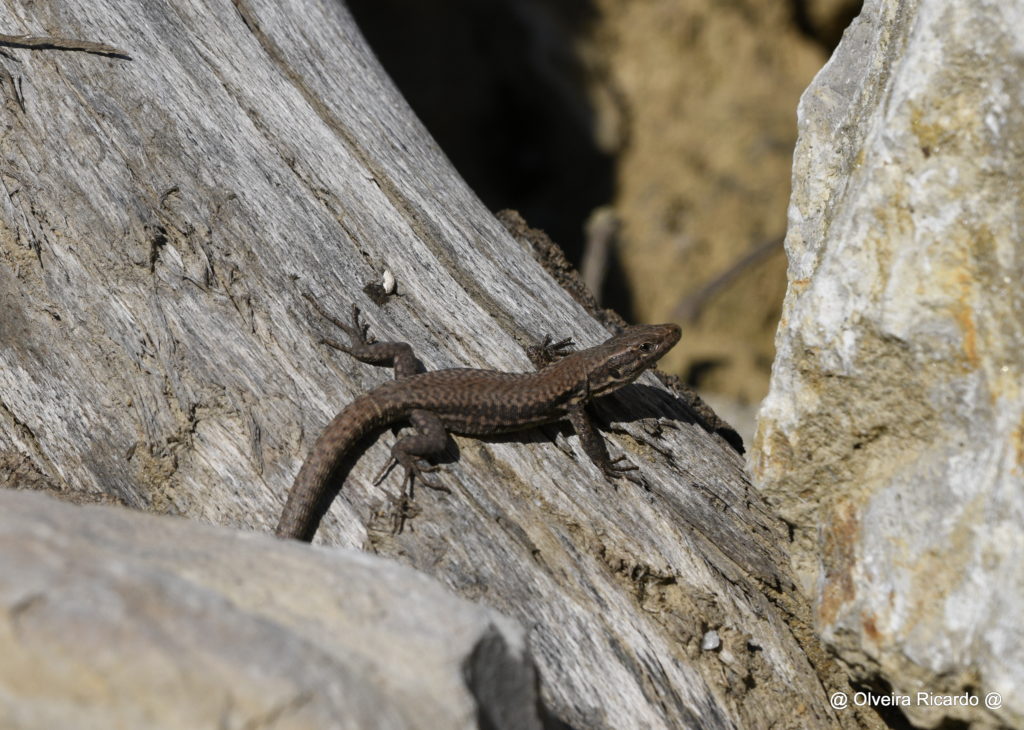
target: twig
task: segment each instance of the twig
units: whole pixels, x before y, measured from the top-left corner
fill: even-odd
[[[581,262],[580,271],[584,283],[600,305],[603,283],[607,272],[609,259],[616,244],[620,225],[618,217],[610,206],[602,206],[594,210],[585,224],[585,233],[586,239]]]
[[[0,45],[34,49],[50,49],[76,51],[131,59],[127,52],[107,44],[42,35],[12,35],[0,34]]]
[[[677,305],[673,311],[673,318],[690,323],[694,322],[708,302],[721,291],[727,288],[734,282],[743,271],[765,259],[782,245],[784,237],[776,237],[764,241],[760,243],[721,274],[697,291],[683,298]]]

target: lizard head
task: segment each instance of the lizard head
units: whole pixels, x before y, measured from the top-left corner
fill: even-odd
[[[643,372],[651,367],[680,340],[681,328],[676,324],[632,325],[594,349],[596,356],[596,365],[589,370],[587,377],[590,395],[597,396],[611,392],[633,381]]]

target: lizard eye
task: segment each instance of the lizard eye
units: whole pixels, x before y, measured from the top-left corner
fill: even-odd
[[[644,342],[640,344],[639,349],[642,352],[647,353],[653,351],[653,345],[649,342]]]

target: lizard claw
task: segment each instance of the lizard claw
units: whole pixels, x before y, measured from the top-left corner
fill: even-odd
[[[378,486],[390,472],[391,470],[398,462],[396,458],[392,456],[385,464],[372,481],[373,486]]]
[[[553,439],[554,445],[567,456],[574,459],[576,458],[574,450],[562,433],[556,431]]]
[[[421,509],[413,504],[406,494],[404,494],[400,497],[392,500],[394,508],[392,512],[392,534],[396,535],[401,534],[407,521],[415,517],[420,513]]]
[[[572,338],[566,338],[554,343],[552,336],[548,333],[541,344],[527,348],[527,355],[533,365],[538,369],[542,368],[564,357],[570,353],[575,344]]]
[[[426,478],[424,474],[430,472],[436,472],[441,468],[437,465],[426,465],[414,462],[410,465],[405,465],[406,474],[403,483],[403,491],[408,493],[410,500],[412,497],[414,481],[417,477],[420,484],[433,490],[451,494],[451,490],[447,487]]]
[[[434,490],[451,493],[449,488],[427,479],[423,474],[439,470],[440,466],[422,463],[414,457],[400,459],[392,456],[373,483],[378,485],[396,464],[401,463],[405,472],[399,496],[393,500],[394,507],[392,533],[397,535],[403,531],[406,522],[419,514],[420,508],[414,505],[413,485],[417,477],[420,484]]]
[[[541,347],[545,354],[554,359],[560,358],[566,356],[571,349],[575,346],[574,340],[570,337],[554,342],[552,336],[547,334]]]
[[[625,471],[638,470],[637,466],[627,462],[626,466],[615,466],[621,462],[625,461],[627,457],[624,454],[609,461],[607,468],[617,473]]]
[[[351,312],[352,328],[341,326],[345,331],[362,345],[368,345],[372,344],[376,341],[374,337],[368,335],[369,328],[369,324],[363,323],[360,318],[361,312],[357,305],[353,302]]]
[[[353,303],[351,309],[351,324],[347,324],[330,313],[309,293],[303,293],[303,296],[316,311],[322,317],[346,333],[353,341],[354,345],[346,346],[327,338],[321,338],[320,342],[339,350],[352,354],[352,348],[358,346],[366,346],[374,343],[375,339],[368,335],[369,325],[361,322],[359,307]]]
[[[427,479],[423,474],[438,471],[441,466],[422,463],[413,457],[406,459],[401,459],[401,464],[405,472],[402,484],[402,493],[411,496],[413,483],[416,478],[425,486],[435,490],[451,493],[450,489]],[[400,463],[400,458],[392,456],[373,480],[373,486],[378,486],[390,472],[393,467]]]
[[[679,427],[673,420],[653,417],[639,419],[638,423],[643,430],[649,435],[656,438],[663,436],[665,430],[679,430]]]
[[[641,486],[645,484],[641,476],[631,472],[638,471],[638,467],[630,463],[623,465],[618,464],[625,460],[626,456],[620,456],[610,460],[602,469],[606,477],[612,479],[624,478],[633,483]]]
[[[318,343],[326,345],[334,349],[351,354],[352,354],[352,350],[350,346],[345,345],[333,339],[325,337],[321,337]]]

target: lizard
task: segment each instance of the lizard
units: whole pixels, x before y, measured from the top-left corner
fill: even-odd
[[[416,431],[395,441],[390,458],[373,483],[378,484],[396,464],[405,471],[402,487],[402,510],[409,502],[414,478],[432,489],[451,491],[427,479],[423,473],[438,470],[438,465],[425,465],[420,461],[445,449],[449,433],[484,437],[531,428],[567,418],[578,436],[584,452],[606,477],[637,481],[635,464],[621,464],[625,456],[612,459],[586,408],[590,401],[631,383],[675,345],[682,335],[678,324],[631,325],[598,346],[574,351],[571,338],[553,342],[550,336],[527,352],[537,371],[512,373],[481,369],[457,368],[417,372],[419,364],[408,342],[375,342],[354,303],[349,325],[326,312],[312,296],[305,296],[318,313],[350,336],[348,345],[323,337],[320,342],[364,362],[394,367],[395,378],[358,397],[335,416],[316,440],[293,482],[275,532],[276,536],[310,542],[345,477],[343,465],[364,440],[395,424],[408,421]]]

